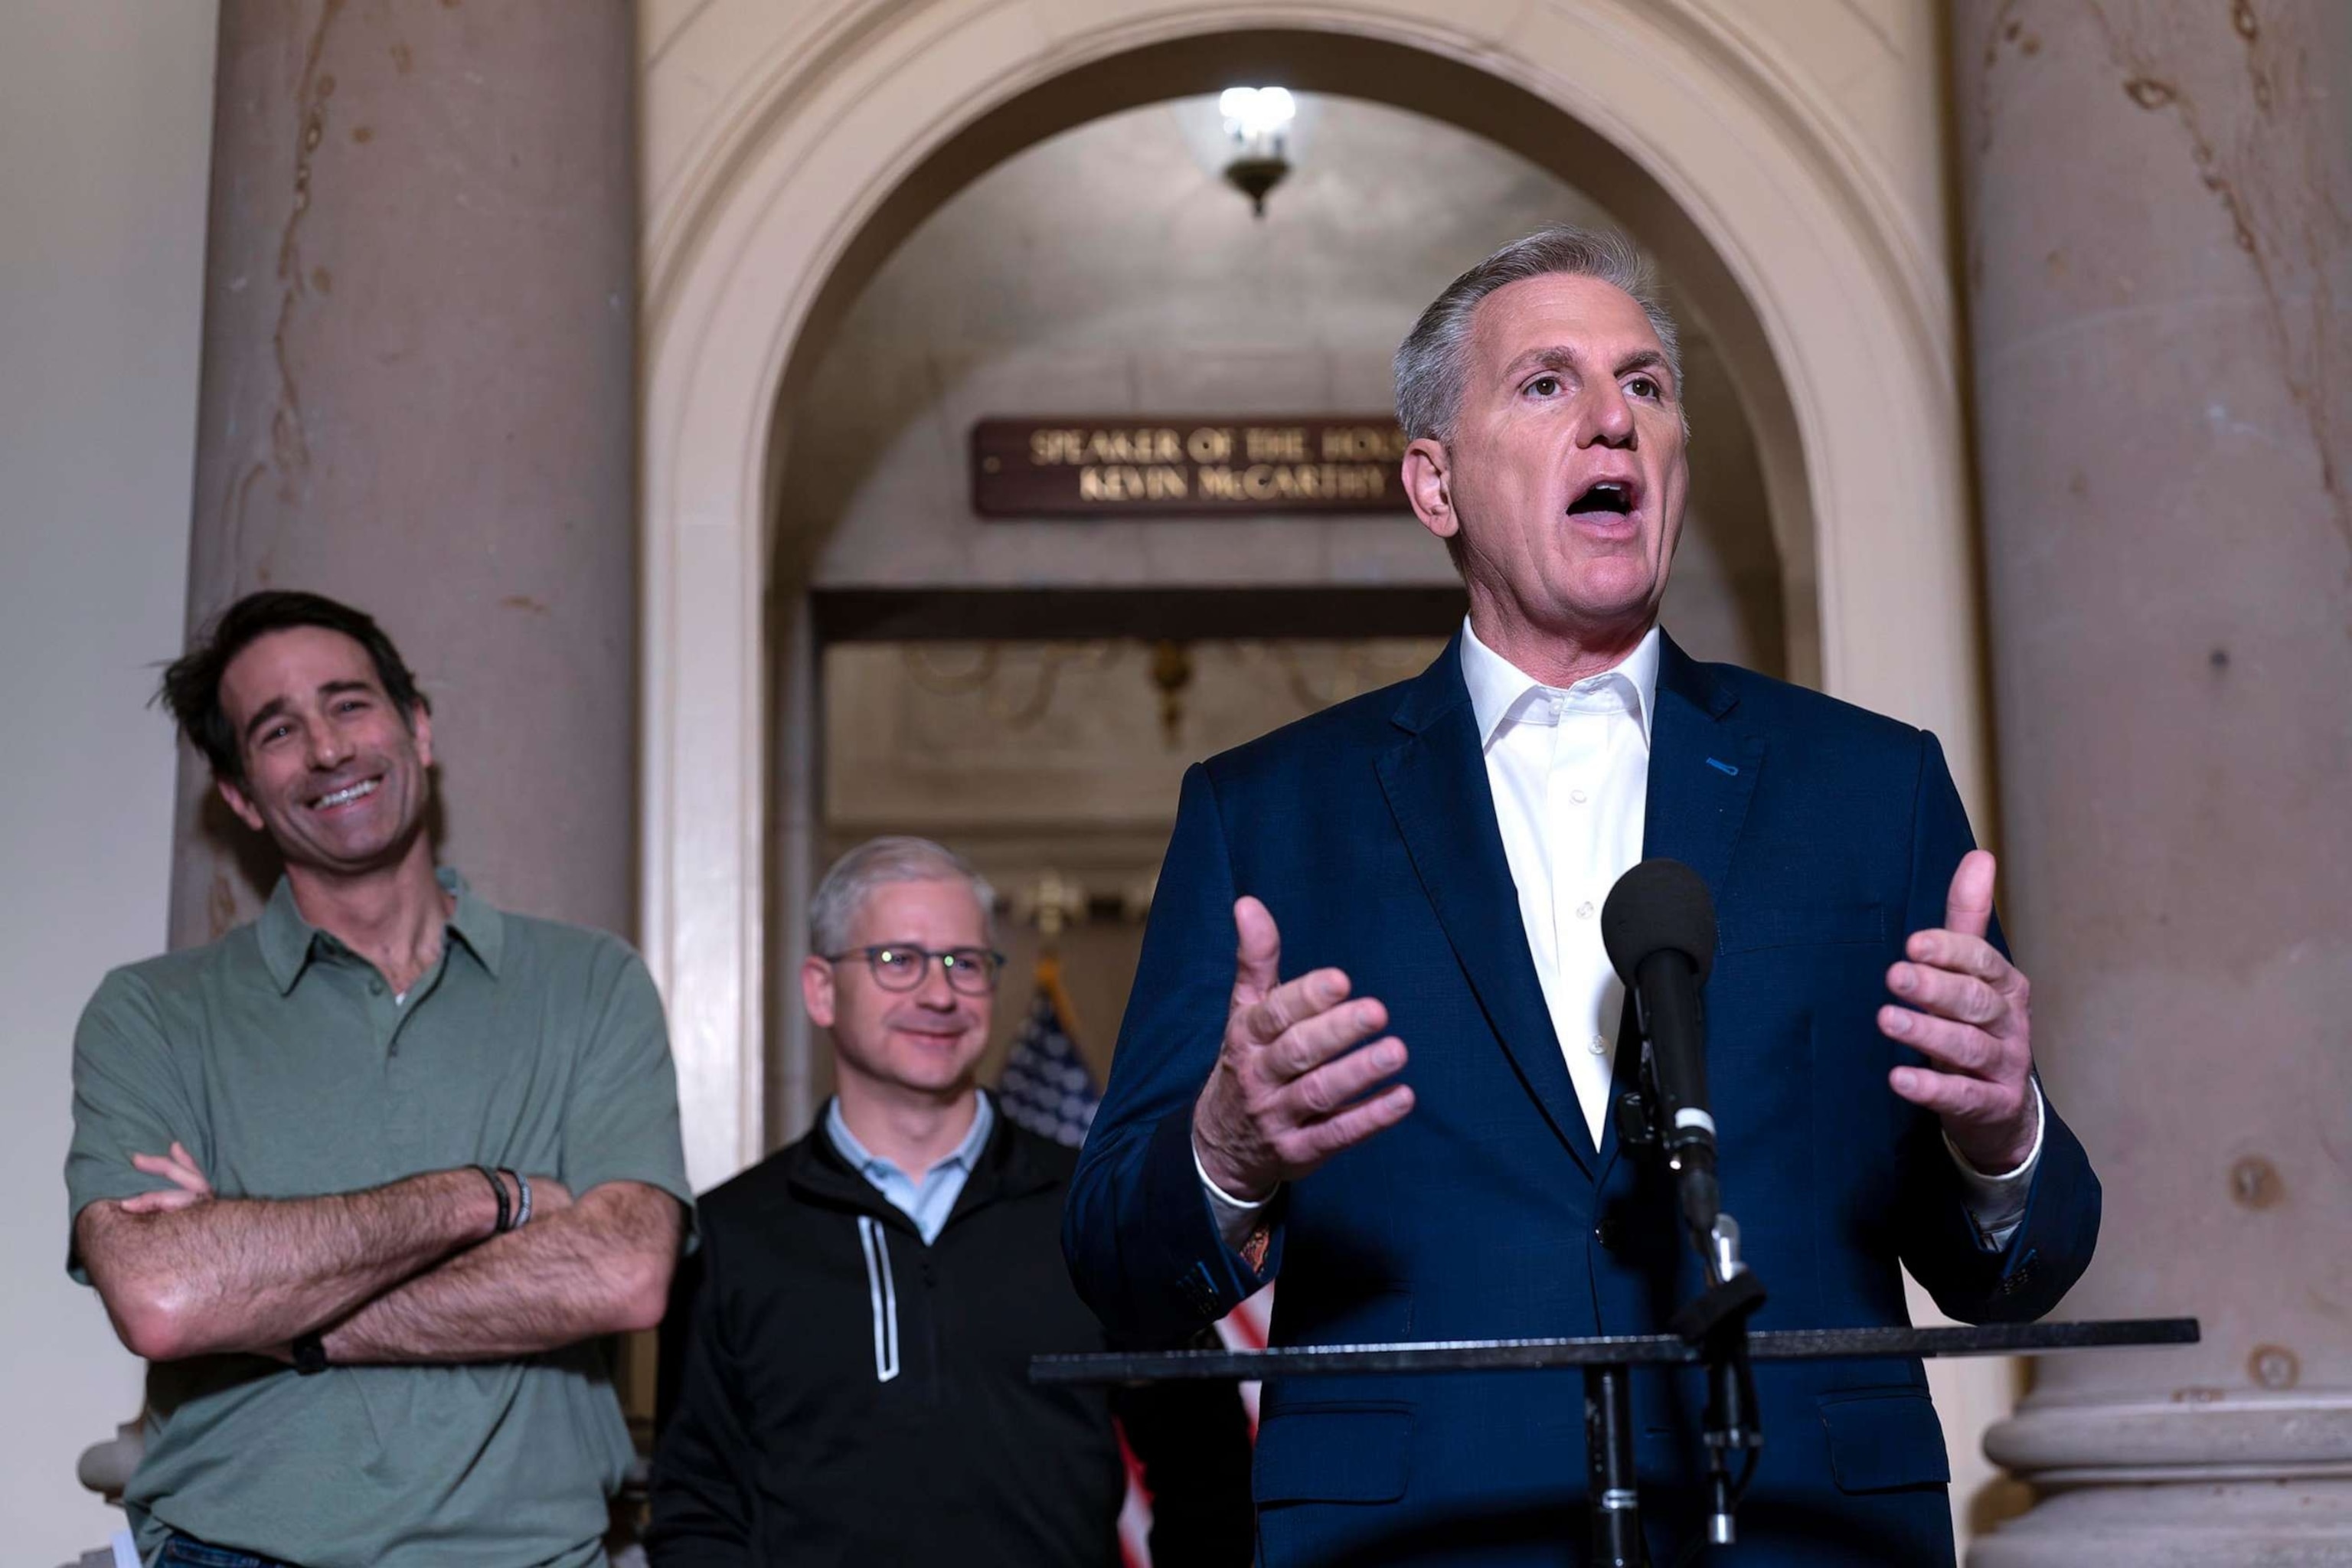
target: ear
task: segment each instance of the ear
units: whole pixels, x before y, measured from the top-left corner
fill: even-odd
[[[1422,525],[1440,540],[1450,539],[1459,531],[1460,522],[1450,502],[1450,457],[1444,443],[1429,437],[1412,441],[1402,460],[1402,478],[1407,495]]]
[[[811,954],[803,960],[799,973],[802,993],[805,1010],[812,1023],[820,1027],[832,1028],[836,1017],[836,1000],[833,966],[830,962]]]
[[[226,779],[215,777],[215,786],[220,795],[235,815],[250,828],[256,831],[266,831],[264,817],[238,785]]]
[[[409,710],[408,718],[410,730],[415,739],[421,764],[429,769],[433,764],[431,715],[421,701]]]

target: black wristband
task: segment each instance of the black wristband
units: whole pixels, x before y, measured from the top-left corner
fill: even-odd
[[[297,1337],[291,1341],[289,1348],[293,1366],[299,1376],[310,1376],[321,1373],[330,1366],[320,1335],[313,1331]]]
[[[493,1190],[497,1204],[497,1215],[494,1235],[505,1234],[513,1227],[509,1202],[504,1183],[495,1170],[485,1165],[476,1165],[476,1169],[481,1173]]]

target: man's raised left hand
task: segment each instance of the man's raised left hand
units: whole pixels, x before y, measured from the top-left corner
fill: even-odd
[[[2032,1083],[2029,980],[1987,940],[1996,871],[1995,857],[1980,848],[1965,855],[1950,883],[1945,927],[1913,932],[1906,945],[1906,960],[1889,966],[1886,984],[1903,1005],[1882,1005],[1877,1019],[1883,1034],[1926,1055],[1930,1066],[1893,1068],[1889,1084],[1901,1098],[1937,1112],[1951,1142],[1972,1167],[1987,1174],[2005,1173],[2022,1164],[2033,1150],[2039,1130],[2038,1102]]]

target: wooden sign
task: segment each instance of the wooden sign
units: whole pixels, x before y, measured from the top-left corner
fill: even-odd
[[[994,418],[979,421],[972,430],[972,492],[975,510],[982,517],[1124,517],[1386,512],[1408,510],[1398,470],[1406,442],[1392,416],[1087,418]]]

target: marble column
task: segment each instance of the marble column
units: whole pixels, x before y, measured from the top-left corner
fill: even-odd
[[[629,932],[634,925],[635,685],[633,10],[622,0],[222,0],[188,613],[192,629],[247,590],[307,587],[374,613],[404,650],[435,706],[441,853],[496,904]],[[211,797],[206,769],[192,752],[183,756],[172,912],[173,943],[204,942],[255,912],[275,869]]]
[[[2066,1318],[2195,1314],[2205,1327],[2200,1346],[2044,1361],[2018,1415],[1988,1436],[1988,1452],[2040,1490],[2041,1502],[1971,1551],[1972,1566],[2352,1563],[2352,6],[2323,0],[1958,0],[1953,54],[2002,807],[2005,908],[2034,989],[2036,1044],[2047,1083],[2099,1167],[2107,1199],[2097,1261],[2059,1310]]]

